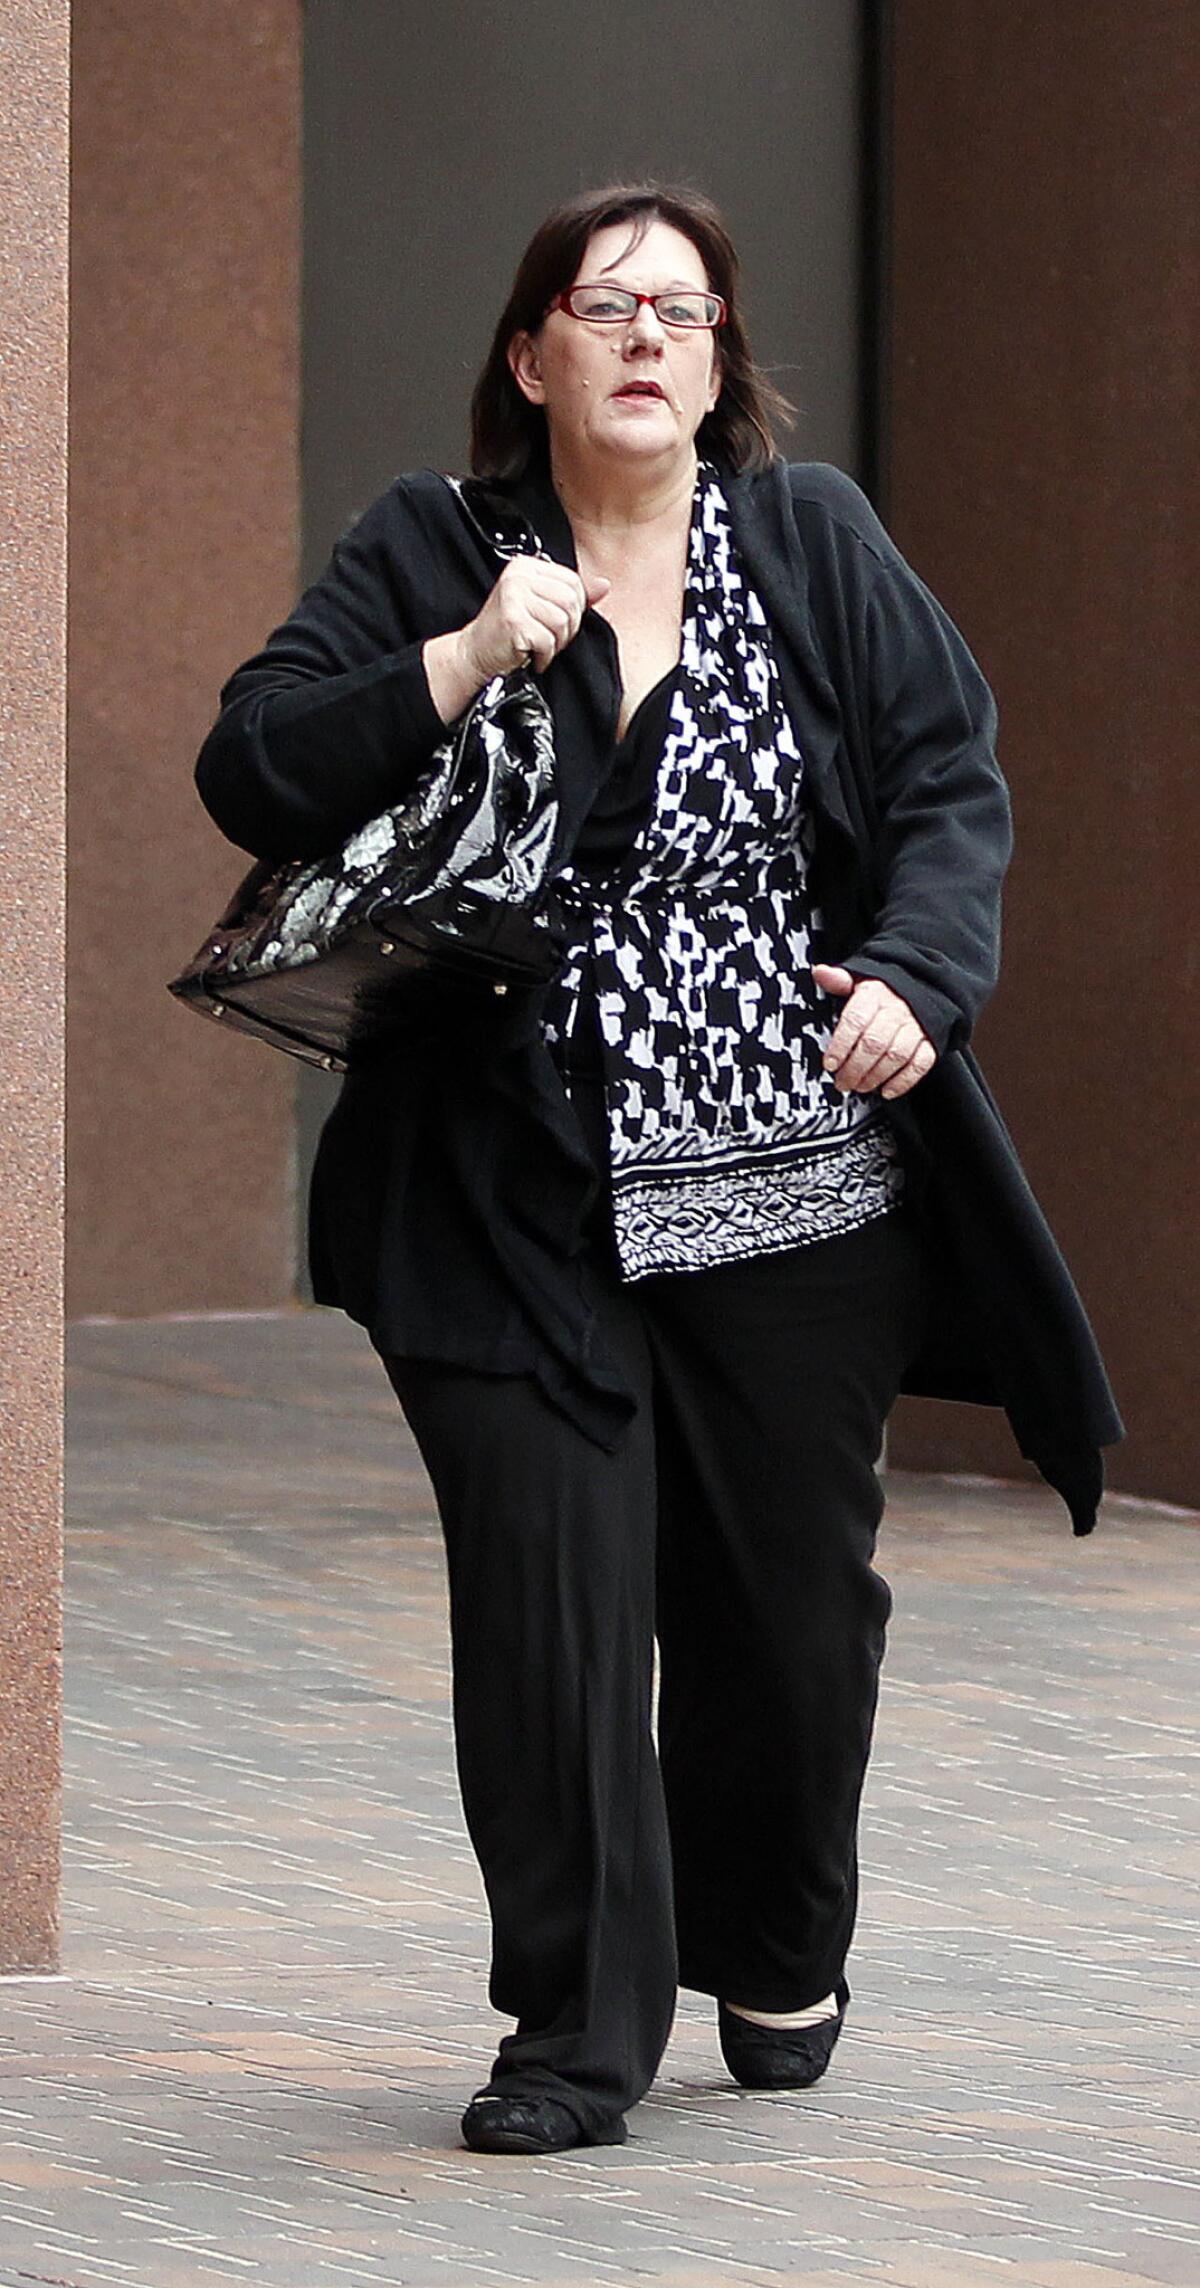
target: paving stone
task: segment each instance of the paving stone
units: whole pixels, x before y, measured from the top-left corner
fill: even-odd
[[[1095,1536],[1076,1541],[1057,1500],[1041,1489],[892,1475],[878,1558],[895,1598],[863,1816],[861,1905],[850,1971],[854,2000],[830,2074],[812,2091],[763,2097],[727,2080],[708,1998],[682,1993],[669,2049],[625,2145],[540,2157],[471,2156],[458,2141],[458,2117],[508,2024],[487,2005],[487,1906],[458,1803],[451,1717],[444,1557],[427,1481],[374,1353],[337,1313],[297,1310],[250,1319],[79,1324],[70,1331],[71,1431],[63,1976],[0,1982],[0,2286],[345,2288],[602,2288],[846,2288],[1197,2288],[1194,1740],[1197,1520],[1110,1499]]]

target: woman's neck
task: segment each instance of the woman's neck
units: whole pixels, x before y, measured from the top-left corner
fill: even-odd
[[[626,463],[597,468],[593,461],[585,467],[573,466],[568,457],[551,448],[550,462],[554,487],[575,533],[584,537],[593,547],[620,546],[657,527],[658,532],[689,523],[697,475],[697,456],[693,447],[682,460],[659,472]]]

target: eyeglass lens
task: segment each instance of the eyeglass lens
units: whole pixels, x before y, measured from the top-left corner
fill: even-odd
[[[633,291],[605,285],[576,287],[564,298],[572,315],[595,322],[618,322],[633,318],[640,306]],[[656,314],[665,326],[701,327],[715,325],[720,309],[720,300],[714,295],[699,290],[670,292],[651,297]]]

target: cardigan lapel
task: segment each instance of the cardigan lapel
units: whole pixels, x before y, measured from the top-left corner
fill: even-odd
[[[621,696],[620,667],[615,630],[590,606],[585,612],[577,636],[539,677],[553,721],[561,815],[554,863],[568,859],[582,824],[597,797],[615,743]],[[548,473],[534,468],[504,487],[538,534],[549,555],[559,563],[578,571],[572,528]]]
[[[735,538],[749,577],[772,622],[783,695],[800,746],[813,803],[829,823],[866,855],[867,835],[851,771],[840,704],[817,638],[809,592],[810,572],[792,510],[786,462],[778,455],[767,470],[736,473],[723,467],[721,472]]]

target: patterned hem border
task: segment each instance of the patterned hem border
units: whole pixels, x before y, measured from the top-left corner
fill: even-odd
[[[654,1145],[640,1144],[635,1154],[613,1162],[615,1180],[629,1185],[730,1180],[768,1181],[773,1173],[799,1167],[821,1176],[836,1162],[900,1161],[899,1147],[885,1104],[864,1104],[861,1110],[854,1104],[852,1124],[843,1128],[830,1126],[814,1132],[811,1116],[799,1113],[793,1121],[756,1136],[700,1135],[687,1151],[681,1151],[679,1136],[673,1133]]]
[[[902,1202],[902,1189],[878,1201],[874,1205],[840,1222],[831,1229],[795,1233],[772,1240],[759,1240],[742,1245],[732,1246],[718,1255],[699,1259],[693,1256],[680,1260],[662,1259],[631,1270],[622,1263],[621,1278],[623,1284],[634,1284],[643,1279],[661,1273],[675,1275],[687,1272],[717,1268],[724,1264],[780,1253],[846,1234],[895,1210]]]

